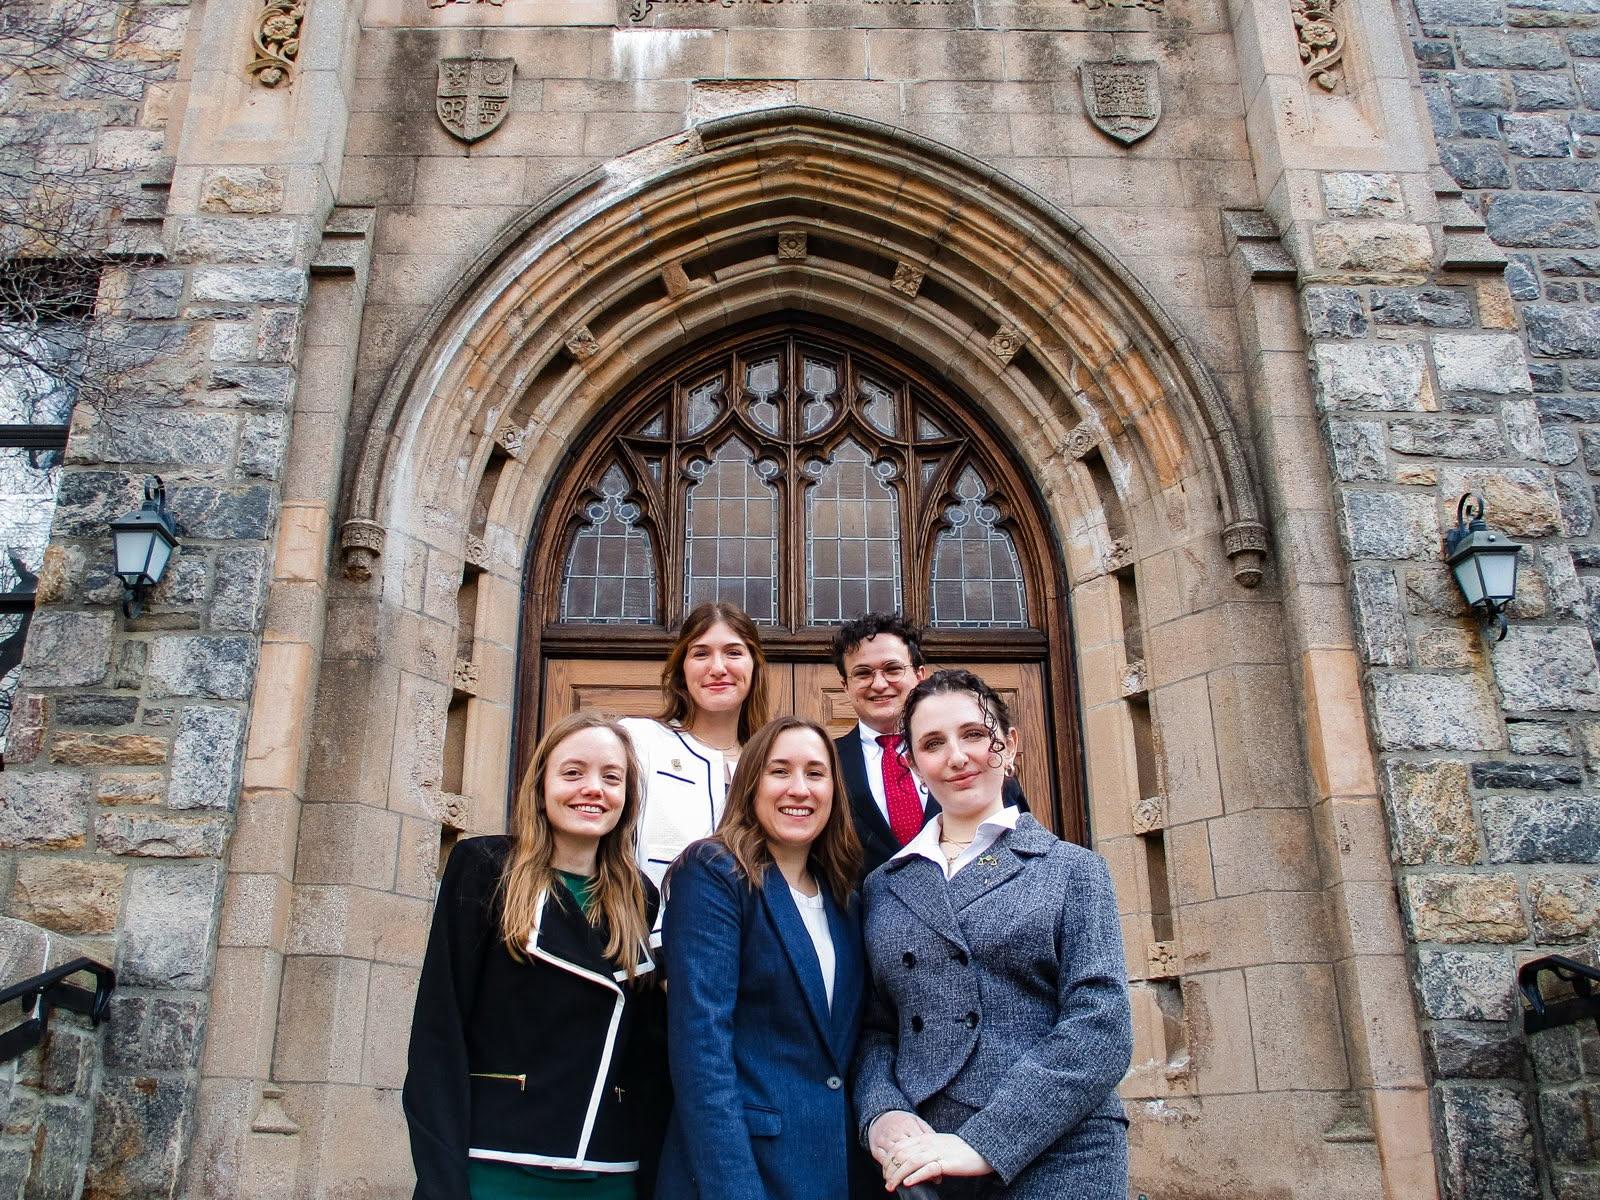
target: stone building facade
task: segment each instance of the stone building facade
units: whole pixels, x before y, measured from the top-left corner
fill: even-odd
[[[1157,1200],[1287,1197],[1478,1200],[1576,1193],[1544,1147],[1571,1113],[1536,1101],[1514,993],[1519,962],[1591,939],[1600,916],[1600,616],[1594,473],[1600,473],[1600,232],[1594,208],[1600,41],[1581,0],[1427,0],[1403,11],[1369,0],[929,0],[369,0],[136,7],[107,52],[148,68],[116,102],[91,107],[64,76],[33,78],[24,111],[106,179],[107,232],[93,321],[108,380],[74,408],[0,773],[0,891],[7,915],[113,960],[121,983],[99,1042],[71,1025],[72,1089],[21,1088],[0,1132],[0,1189],[12,1196],[387,1197],[410,1194],[398,1098],[409,1015],[439,864],[457,836],[500,830],[517,759],[564,670],[593,672],[571,695],[607,694],[614,649],[578,661],[548,616],[568,539],[563,496],[612,501],[574,473],[643,387],[729,337],[836,338],[965,407],[1012,489],[999,504],[1026,559],[1042,692],[1054,717],[1052,821],[1106,855],[1119,889],[1137,1034],[1128,1100],[1136,1191]],[[1483,494],[1491,524],[1528,543],[1507,639],[1494,644],[1463,608],[1440,551],[1465,491]],[[106,531],[159,473],[184,547],[140,616],[123,614]],[[796,698],[813,646],[792,636]]]

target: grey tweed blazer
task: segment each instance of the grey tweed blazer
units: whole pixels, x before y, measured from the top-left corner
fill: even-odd
[[[912,1110],[937,1095],[977,1111],[956,1132],[982,1155],[1006,1184],[1088,1116],[1125,1117],[1115,1089],[1128,1068],[1133,1044],[1118,909],[1107,868],[1098,854],[1054,837],[1027,814],[990,849],[947,881],[936,864],[918,856],[894,859],[868,877],[864,886],[865,937],[874,991],[856,1058],[853,1088],[860,1133],[887,1110]]]

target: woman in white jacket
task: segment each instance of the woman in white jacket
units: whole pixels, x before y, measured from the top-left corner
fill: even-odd
[[[721,817],[726,793],[741,747],[767,720],[766,660],[755,623],[739,607],[724,602],[707,602],[689,612],[662,671],[663,711],[658,718],[630,718],[623,721],[643,768],[644,802],[637,852],[642,869],[658,886],[672,860],[690,843],[713,834]]]

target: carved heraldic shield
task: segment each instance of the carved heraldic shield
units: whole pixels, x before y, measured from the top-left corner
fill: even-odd
[[[1153,61],[1130,62],[1116,59],[1108,62],[1083,63],[1080,68],[1080,77],[1087,115],[1092,123],[1105,134],[1124,144],[1131,144],[1152,132],[1162,115],[1157,64]]]
[[[481,139],[499,126],[509,110],[515,61],[509,58],[495,59],[475,54],[469,58],[442,59],[439,63],[436,103],[437,116],[450,134],[468,143]]]

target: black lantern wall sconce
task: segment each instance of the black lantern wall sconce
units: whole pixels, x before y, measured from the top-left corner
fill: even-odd
[[[130,619],[140,614],[146,594],[160,581],[173,554],[180,547],[175,520],[165,507],[164,483],[157,475],[146,481],[142,506],[110,524],[114,548],[115,571],[124,585],[123,612]]]
[[[1471,492],[1462,495],[1458,503],[1457,524],[1445,537],[1446,560],[1469,607],[1484,621],[1498,625],[1497,641],[1505,639],[1508,626],[1503,612],[1516,595],[1518,559],[1522,545],[1490,529],[1484,519],[1485,506],[1481,495]]]

